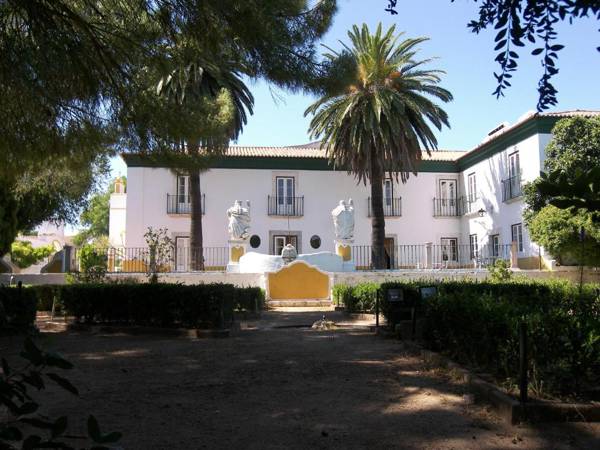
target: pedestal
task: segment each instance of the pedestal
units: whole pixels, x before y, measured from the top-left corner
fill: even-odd
[[[242,256],[247,253],[247,242],[239,240],[228,240],[229,254],[229,260],[227,266],[227,272],[239,272],[239,261]]]
[[[351,244],[353,243],[353,240],[335,240],[335,253],[342,258],[343,271],[352,271],[356,270],[355,262]]]

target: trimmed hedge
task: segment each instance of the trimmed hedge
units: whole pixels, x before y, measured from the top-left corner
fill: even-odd
[[[79,318],[88,323],[112,323],[150,326],[196,328],[217,328],[223,326],[227,327],[232,323],[235,294],[235,286],[228,284],[210,284],[188,285],[159,283],[155,284],[106,284],[80,284],[60,286],[60,299],[64,313]]]
[[[16,332],[27,332],[33,329],[36,317],[36,294],[31,290],[26,288],[10,287],[0,286],[0,334],[8,334]]]
[[[424,332],[427,345],[434,350],[444,352],[456,360],[479,368],[495,375],[498,380],[506,380],[509,385],[514,385],[518,376],[519,354],[519,342],[518,327],[520,322],[525,322],[528,330],[530,388],[538,395],[567,395],[578,394],[600,383],[600,302],[597,285],[586,285],[580,296],[577,285],[564,281],[538,282],[519,280],[501,283],[467,281],[463,282],[417,283],[385,283],[381,285],[382,298],[386,298],[387,289],[403,288],[405,299],[412,299],[420,304],[426,319]],[[419,286],[438,286],[438,295],[427,299],[424,303],[420,301]],[[382,310],[386,314],[385,301]]]
[[[264,309],[265,297],[265,293],[261,288],[255,287],[245,287],[243,288],[235,287],[235,303],[234,307],[236,311],[257,312]]]
[[[378,283],[366,283],[360,283],[354,286],[342,285],[335,285],[333,289],[333,298],[336,305],[343,305],[346,309],[346,311],[353,313],[374,313],[377,295],[379,287]]]

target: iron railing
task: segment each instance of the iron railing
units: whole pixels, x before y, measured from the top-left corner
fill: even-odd
[[[402,206],[401,197],[396,197],[392,198],[384,198],[383,203],[384,217],[400,217],[402,214]],[[368,217],[373,217],[372,206],[372,202],[370,196],[368,199]]]
[[[70,267],[70,271],[79,272],[85,272],[94,266],[109,273],[147,273],[154,258],[154,260],[159,272],[184,272],[195,271],[192,264],[193,260],[199,253],[199,249],[192,247],[176,247],[172,246],[163,252],[158,252],[153,255],[148,247],[117,247],[86,249],[77,248],[73,249]],[[202,251],[203,271],[224,271],[227,265],[229,253],[227,247],[204,247]]]
[[[191,199],[189,195],[167,194],[167,214],[191,214]],[[205,194],[202,194],[201,204],[202,214],[205,214],[206,205],[205,204]]]
[[[304,215],[304,196],[298,197],[294,197],[286,196],[282,197],[278,196],[268,196],[268,216],[279,216],[300,217]]]
[[[516,198],[521,196],[522,194],[521,180],[519,176],[514,176],[509,178],[502,181],[502,198],[503,202]]]
[[[510,260],[510,253],[511,245],[485,246],[480,249],[465,245],[452,244],[444,245],[410,244],[412,245],[398,245],[391,247],[386,247],[386,269],[391,270],[453,269],[482,269],[499,259]],[[352,257],[357,270],[373,270],[371,248],[368,244],[358,246],[352,246]]]
[[[459,197],[455,198],[433,198],[433,213],[434,217],[455,217],[462,216],[465,210],[464,205],[465,201],[464,197]]]
[[[473,197],[467,196],[468,197],[464,197],[463,206],[464,209],[463,214],[469,214],[474,213],[478,211],[477,207],[478,205],[478,199],[477,197]]]

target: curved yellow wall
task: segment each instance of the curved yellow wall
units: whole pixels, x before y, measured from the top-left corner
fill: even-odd
[[[315,268],[302,261],[297,261],[283,268],[277,272],[268,274],[268,279],[269,297],[274,300],[297,299],[329,299],[329,276]]]

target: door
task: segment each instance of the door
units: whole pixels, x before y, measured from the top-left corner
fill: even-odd
[[[273,255],[281,255],[283,248],[288,244],[294,245],[299,254],[299,250],[297,244],[298,240],[296,235],[274,235],[273,238]]]
[[[520,161],[519,152],[514,152],[509,155],[509,180],[510,198],[516,197],[520,195]]]
[[[441,251],[442,263],[445,265],[450,262],[458,262],[458,242],[457,238],[441,238]]]
[[[477,198],[476,176],[475,173],[472,173],[468,175],[468,202],[471,203],[475,202]]]
[[[185,214],[190,213],[190,199],[189,195],[190,189],[189,180],[189,176],[178,176],[177,197],[177,208],[176,212],[181,214]]]
[[[295,182],[294,177],[276,177],[276,195],[277,215],[293,215],[295,203]]]
[[[457,180],[452,180],[445,179],[439,181],[439,195],[440,201],[441,215],[456,215],[457,195]]]
[[[190,241],[189,237],[176,237],[176,270],[179,272],[186,272],[189,270],[190,248]]]
[[[394,269],[395,265],[395,242],[394,238],[390,238],[386,237],[384,240],[384,244],[386,263],[386,269]]]

